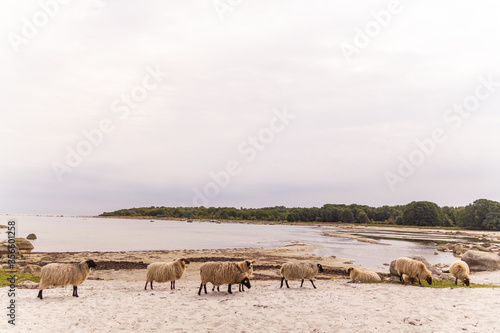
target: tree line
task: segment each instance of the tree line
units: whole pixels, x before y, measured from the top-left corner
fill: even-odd
[[[500,203],[484,199],[480,199],[464,207],[440,207],[435,203],[427,201],[415,201],[405,205],[374,207],[355,204],[348,205],[342,204],[326,204],[321,207],[301,208],[302,207],[289,208],[282,206],[259,208],[208,207],[146,207],[123,209],[112,212],[104,212],[99,216],[108,217],[145,217],[218,220],[246,220],[304,222],[326,222],[372,224],[389,224],[415,226],[459,227],[467,229],[486,230],[500,230]]]

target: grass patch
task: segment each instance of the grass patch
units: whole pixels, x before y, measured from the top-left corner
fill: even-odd
[[[13,272],[9,270],[6,270],[0,269],[0,287],[3,287],[11,285],[10,284],[9,280],[12,275],[14,275],[17,277],[16,282],[16,284],[28,280],[38,283],[40,282],[40,277],[38,276],[33,275],[29,273],[25,273]]]

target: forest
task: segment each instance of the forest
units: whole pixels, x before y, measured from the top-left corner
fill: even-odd
[[[377,224],[440,227],[454,227],[477,230],[500,230],[500,203],[485,199],[479,199],[464,207],[451,207],[447,206],[441,207],[435,203],[427,201],[415,201],[405,205],[374,207],[355,204],[326,204],[321,207],[303,208],[299,207],[289,208],[282,206],[259,208],[209,207],[146,207],[123,209],[112,212],[104,212],[99,216],[106,217],[168,218],[193,219],[267,221],[296,222],[319,222],[342,223]]]

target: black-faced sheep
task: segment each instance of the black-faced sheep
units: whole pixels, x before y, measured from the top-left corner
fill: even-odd
[[[150,283],[150,288],[153,289],[153,281],[161,283],[171,281],[171,289],[175,289],[175,281],[181,278],[184,273],[186,268],[186,264],[191,262],[187,259],[183,258],[179,258],[174,261],[170,262],[157,262],[149,264],[147,268],[145,290],[147,290],[148,283]]]
[[[421,280],[426,280],[429,285],[433,284],[432,283],[432,275],[430,271],[425,267],[425,264],[417,260],[412,259],[405,257],[401,257],[396,260],[396,269],[401,282],[404,284],[403,274],[407,275],[409,279],[415,278],[418,279],[419,284],[421,285]]]
[[[318,273],[319,272],[323,272],[322,264],[302,263],[286,263],[282,265],[280,270],[281,280],[281,284],[280,288],[284,287],[283,286],[283,281],[285,281],[287,288],[290,288],[288,284],[288,280],[302,280],[300,288],[303,286],[304,279],[309,279],[316,290],[313,280]]]
[[[250,278],[253,272],[253,267],[254,261],[246,260],[243,261],[235,263],[242,269],[242,271],[246,273],[248,278]],[[243,284],[239,284],[239,291],[241,292],[243,291],[244,293],[244,288]],[[214,291],[216,287],[215,284],[212,289],[212,291]],[[219,289],[219,286],[217,286],[217,291],[221,291]]]
[[[469,286],[470,284],[469,272],[470,273],[469,267],[467,263],[463,261],[457,261],[453,263],[452,263],[449,268],[450,273],[456,278],[455,282],[456,286],[458,284],[458,280],[460,279],[464,285]]]
[[[248,288],[251,288],[250,282],[247,276],[247,273],[243,271],[237,263],[227,262],[208,262],[200,265],[200,272],[201,282],[198,295],[201,295],[202,287],[207,295],[206,285],[208,282],[212,283],[214,287],[218,287],[224,284],[228,284],[228,292],[232,295],[231,284],[242,284]]]
[[[362,270],[353,267],[349,267],[347,271],[350,276],[350,279],[354,282],[360,282],[364,283],[369,282],[380,282],[381,280],[380,276],[375,272],[374,271]]]
[[[88,277],[91,268],[96,268],[97,266],[95,262],[91,259],[80,262],[79,264],[53,263],[44,266],[41,270],[41,278],[39,288],[38,298],[43,299],[42,292],[46,287],[53,286],[57,287],[71,285],[73,286],[73,296],[78,298],[77,286],[84,282]]]

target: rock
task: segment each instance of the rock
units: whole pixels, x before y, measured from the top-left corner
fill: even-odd
[[[19,271],[21,273],[29,273],[33,275],[40,276],[41,271],[41,267],[37,265],[33,265],[29,264],[28,265],[21,267]]]
[[[10,250],[12,249],[11,245],[6,241],[2,242],[0,242],[0,257],[1,259],[4,255],[7,256],[10,254]],[[21,257],[19,249],[16,243],[13,243],[15,256],[16,258],[20,258]]]
[[[29,280],[26,280],[17,284],[16,285],[17,288],[22,289],[37,289],[39,286],[39,284]]]
[[[469,265],[470,270],[475,271],[491,271],[500,269],[500,256],[496,254],[492,253],[474,250],[469,250],[463,254],[462,259],[464,261]]]
[[[24,238],[15,238],[15,242],[20,251],[25,251],[29,253],[30,252],[34,249],[34,247],[31,242]]]
[[[439,251],[444,252],[448,252],[449,250],[449,248],[445,246],[437,246],[436,250]]]
[[[28,235],[27,238],[29,240],[36,240],[37,238],[38,237],[34,234],[32,233]]]

